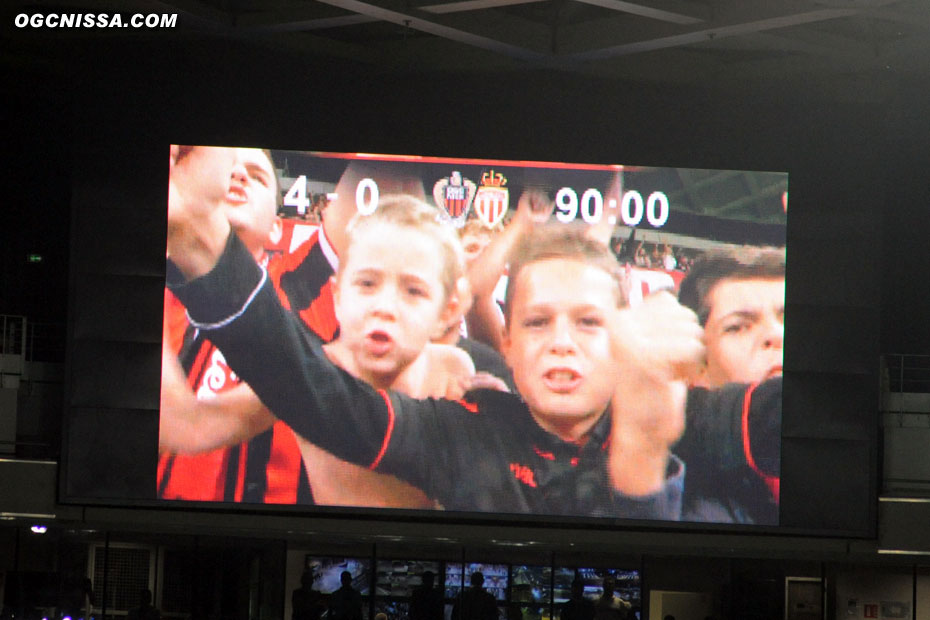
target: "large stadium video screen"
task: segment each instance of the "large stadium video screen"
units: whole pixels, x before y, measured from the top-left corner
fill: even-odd
[[[417,511],[430,515],[523,515],[543,519],[610,519],[778,525],[788,177],[786,173],[214,147],[171,147],[157,487],[153,492],[159,501],[258,504]]]

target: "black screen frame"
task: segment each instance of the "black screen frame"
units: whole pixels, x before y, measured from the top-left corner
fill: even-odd
[[[744,106],[732,115],[705,108],[699,115],[701,128],[671,122],[676,112],[651,105],[671,101],[678,92],[658,93],[640,103],[627,104],[620,134],[628,149],[587,130],[573,138],[561,130],[547,136],[534,135],[517,149],[519,129],[505,130],[505,104],[490,113],[489,126],[501,130],[482,144],[453,149],[459,135],[452,125],[464,109],[444,110],[429,98],[420,101],[415,79],[396,85],[395,102],[413,112],[432,110],[435,114],[422,126],[387,129],[387,112],[349,103],[347,111],[337,112],[337,104],[316,103],[317,110],[341,117],[356,114],[360,130],[376,128],[361,146],[372,152],[424,152],[562,161],[635,161],[655,166],[787,170],[791,180],[792,213],[788,224],[787,333],[782,488],[783,497],[782,526],[771,530],[611,521],[540,520],[532,526],[806,535],[871,538],[875,535],[878,459],[876,416],[880,305],[880,276],[871,243],[875,228],[870,203],[881,200],[880,187],[868,188],[850,181],[866,178],[882,154],[870,151],[874,132],[866,131],[849,138],[863,110],[852,105],[825,112],[812,105],[803,109],[811,116],[800,122],[790,111],[794,106],[769,105],[773,122],[758,124],[758,107]],[[133,135],[134,119],[119,98],[87,89],[76,103],[75,151],[68,367],[59,500],[66,504],[155,507],[145,501],[90,497],[69,486],[71,469],[100,461],[82,439],[113,435],[126,458],[149,445],[158,423],[152,408],[158,397],[127,366],[156,373],[160,324],[150,302],[160,297],[164,274],[164,232],[156,225],[167,199],[163,145],[172,142],[208,144],[253,143],[292,149],[306,147],[307,140],[293,136],[293,117],[278,105],[285,118],[233,138],[234,110],[209,120],[207,113],[170,112],[129,148],[125,137]],[[125,75],[134,88],[133,102],[152,118],[167,109],[166,97]],[[783,132],[819,123],[821,143],[809,152],[781,139]],[[357,148],[343,132],[330,130],[313,143],[326,150],[345,151]],[[174,89],[191,88],[202,105],[209,100],[208,88],[178,77]],[[367,511],[319,510],[321,517],[377,518]],[[856,269],[860,277],[849,287],[829,275],[829,270]],[[351,101],[352,86],[331,74],[325,83],[342,90],[341,105]],[[557,100],[533,106],[533,116],[546,118],[560,109]],[[492,88],[474,81],[475,90],[465,100],[480,101]],[[525,517],[503,517],[495,522],[514,527],[526,525]],[[120,436],[116,429],[127,423],[148,434]],[[814,507],[825,496],[834,509],[826,515]],[[191,505],[181,509],[226,511],[231,507]],[[540,85],[541,77],[528,75],[519,80],[525,85]],[[95,236],[94,230],[124,235],[119,239]],[[239,109],[265,98],[255,93]],[[384,88],[395,81],[370,77]],[[663,140],[646,141],[647,129]],[[828,151],[833,159],[829,167],[821,161]],[[740,130],[741,143],[726,141]],[[466,518],[451,523],[487,523]],[[102,131],[95,119],[109,119]],[[565,91],[581,83],[568,81]],[[117,302],[129,306],[116,313]],[[398,513],[400,519],[421,516]],[[636,118],[648,126],[637,129]]]

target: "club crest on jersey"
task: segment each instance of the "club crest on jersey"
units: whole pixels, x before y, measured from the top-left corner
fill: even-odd
[[[456,228],[463,226],[476,195],[477,188],[474,182],[462,176],[461,172],[453,171],[449,177],[442,178],[435,183],[433,189],[433,196],[436,204],[442,208],[450,221]]]
[[[475,199],[475,212],[479,219],[488,227],[493,227],[501,222],[508,209],[509,199],[509,191],[505,186],[508,180],[500,173],[492,170],[483,174],[481,178],[481,184],[478,189]]]
[[[239,380],[237,376],[228,365],[222,353],[219,349],[215,349],[212,353],[209,360],[209,364],[201,377],[200,384],[196,392],[197,398],[203,400],[207,400],[215,397],[219,393],[225,391],[238,384]]]

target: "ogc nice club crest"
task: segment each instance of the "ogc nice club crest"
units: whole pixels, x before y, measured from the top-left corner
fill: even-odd
[[[501,222],[508,209],[509,199],[509,191],[505,186],[508,180],[500,173],[492,170],[483,174],[481,178],[481,184],[478,189],[475,199],[475,211],[480,220],[488,227],[493,227]]]
[[[459,171],[453,171],[449,177],[438,180],[433,186],[433,196],[436,204],[444,209],[451,223],[457,228],[464,225],[469,210],[476,195],[476,186],[474,182],[462,176]]]

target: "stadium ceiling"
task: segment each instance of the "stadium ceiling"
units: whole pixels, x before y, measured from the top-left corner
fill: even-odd
[[[478,71],[486,74],[538,68],[552,68],[584,75],[673,84],[785,78],[816,88],[833,78],[858,80],[862,95],[875,85],[875,77],[892,74],[930,74],[930,3],[925,0],[332,0],[124,0],[59,0],[53,4],[56,11],[101,11],[178,12],[180,29],[207,31],[259,40],[319,56],[348,59],[393,71]],[[130,36],[130,32],[113,32],[111,36]],[[41,10],[43,2],[28,7]]]
[[[721,170],[674,168],[638,168],[624,177],[624,190],[635,190],[645,197],[651,188],[661,187],[676,211],[721,220],[735,220],[760,224],[785,225],[788,197],[788,176],[783,173],[755,171]]]

